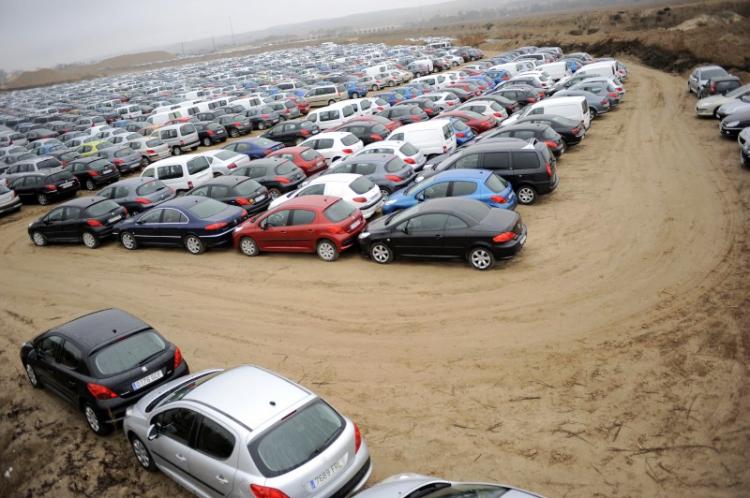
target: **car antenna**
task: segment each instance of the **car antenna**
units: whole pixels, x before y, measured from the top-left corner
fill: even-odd
[[[276,402],[272,400],[268,403],[272,406],[276,406]]]

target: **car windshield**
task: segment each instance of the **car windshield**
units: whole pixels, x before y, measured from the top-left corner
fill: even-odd
[[[153,140],[148,140],[146,141],[146,145],[149,147],[156,147],[164,144],[163,143],[160,139],[151,139]]]
[[[111,376],[134,368],[154,357],[166,349],[166,343],[154,330],[146,330],[126,337],[105,347],[96,353],[93,358],[93,363],[99,373],[104,376]]]
[[[265,148],[272,147],[276,143],[272,141],[264,138],[258,138],[256,139],[255,140],[255,144],[260,147]]]
[[[163,182],[156,180],[150,181],[140,186],[136,189],[136,193],[142,196],[151,194],[158,191],[162,190],[167,187]]]
[[[189,212],[199,219],[206,219],[217,215],[229,207],[226,204],[212,199],[205,198],[193,206],[188,208]]]
[[[295,172],[296,167],[292,162],[286,161],[283,163],[278,165],[275,169],[275,173],[279,175],[287,175]]]
[[[232,151],[227,150],[223,150],[218,152],[213,156],[215,157],[222,160],[228,160],[232,158],[237,156],[237,153]]]
[[[310,161],[316,158],[319,155],[312,149],[306,149],[300,154],[301,158],[306,161]]]
[[[271,477],[281,475],[301,466],[317,456],[332,444],[345,428],[345,420],[327,404],[321,400],[317,400],[311,404],[292,414],[251,442],[249,449],[264,476]]]
[[[324,216],[329,220],[335,223],[339,222],[347,218],[353,214],[355,210],[355,207],[348,203],[342,200],[336,202],[324,210]]]
[[[103,200],[105,201],[98,202],[88,207],[86,214],[90,217],[95,218],[101,216],[114,210],[119,208],[119,206],[116,202],[109,200]]]
[[[354,191],[357,194],[364,194],[370,190],[374,187],[374,183],[368,178],[364,176],[360,176],[349,185],[350,189]]]
[[[234,191],[237,195],[244,196],[249,196],[257,192],[257,191],[263,187],[255,180],[250,179],[239,183],[234,187]]]

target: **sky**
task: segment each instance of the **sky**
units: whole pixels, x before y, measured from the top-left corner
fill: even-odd
[[[0,67],[6,71],[50,67],[62,63],[83,61],[152,49],[165,45],[230,34],[230,17],[235,34],[274,26],[359,13],[439,3],[446,0],[379,0],[375,3],[346,0],[284,0],[276,5],[273,1],[233,0],[0,0]]]

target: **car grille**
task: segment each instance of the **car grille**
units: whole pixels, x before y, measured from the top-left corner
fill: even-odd
[[[369,457],[360,470],[335,494],[331,495],[331,498],[345,498],[357,485],[364,477],[370,469],[371,462]]]

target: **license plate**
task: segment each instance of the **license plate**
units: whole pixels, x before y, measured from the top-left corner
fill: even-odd
[[[71,187],[73,184],[72,180],[61,184],[61,187],[66,188]]]
[[[345,467],[348,460],[348,453],[345,453],[336,463],[308,482],[308,487],[310,491],[315,491],[332,479],[338,471]]]
[[[112,172],[112,169],[104,169],[103,172],[103,174],[108,174]]]
[[[112,217],[107,220],[108,223],[114,223],[120,220],[121,220],[122,216],[121,215],[117,215]]]
[[[527,236],[525,233],[519,240],[519,244],[524,246]]]
[[[349,229],[352,230],[356,228],[360,224],[360,220],[356,220],[350,224]]]
[[[157,380],[161,379],[164,375],[163,370],[158,370],[149,375],[138,380],[132,383],[133,390],[137,390],[150,384]]]
[[[265,197],[265,195],[259,195],[254,198],[254,201],[258,202],[259,201],[263,200]]]

